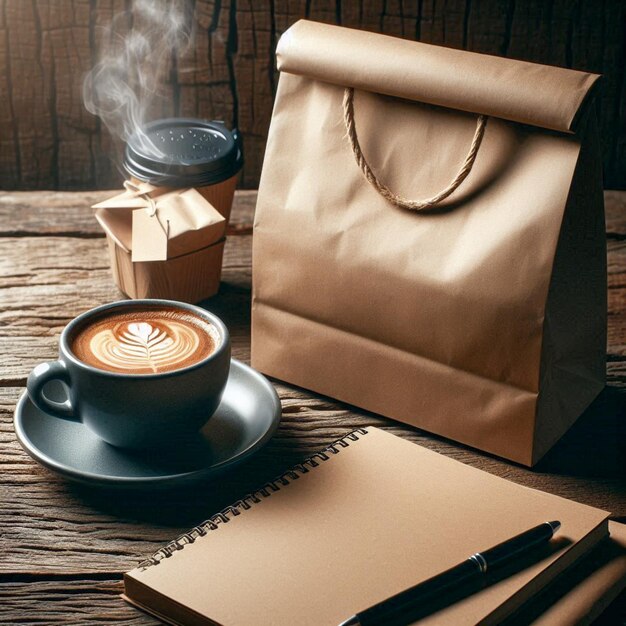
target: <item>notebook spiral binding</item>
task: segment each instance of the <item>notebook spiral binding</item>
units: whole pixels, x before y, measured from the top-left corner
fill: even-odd
[[[220,525],[227,523],[244,511],[250,509],[252,505],[260,502],[309,471],[339,452],[343,448],[347,447],[361,436],[368,434],[366,429],[356,429],[328,446],[322,450],[308,457],[274,479],[266,483],[258,489],[246,495],[242,498],[180,536],[158,550],[150,557],[140,563],[137,567],[142,570],[158,564],[164,559],[171,557],[174,553],[193,543],[199,537],[205,536],[210,531],[218,529]]]

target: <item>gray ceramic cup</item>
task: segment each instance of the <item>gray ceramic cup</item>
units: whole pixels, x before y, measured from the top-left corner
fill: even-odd
[[[28,377],[27,388],[30,399],[40,410],[59,418],[81,422],[105,441],[119,447],[141,448],[158,446],[196,433],[204,425],[217,409],[227,382],[230,368],[230,338],[227,328],[217,316],[199,307],[175,301],[150,299],[146,300],[127,300],[103,305],[79,315],[66,326],[60,337],[58,360],[37,365]],[[139,309],[157,305],[189,311],[211,323],[219,333],[220,341],[215,351],[198,362],[180,369],[154,374],[117,373],[96,368],[81,361],[71,352],[70,341],[74,331],[91,318],[118,308]],[[69,399],[64,402],[56,402],[46,397],[44,387],[51,380],[60,380],[69,388]]]

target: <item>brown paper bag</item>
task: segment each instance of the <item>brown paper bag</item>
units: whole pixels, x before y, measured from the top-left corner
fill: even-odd
[[[606,328],[606,254],[599,151],[595,121],[587,102],[597,75],[454,50],[301,20],[282,36],[277,52],[280,77],[259,192],[254,231],[253,268],[252,364],[265,373],[530,466],[544,455],[604,387]]]

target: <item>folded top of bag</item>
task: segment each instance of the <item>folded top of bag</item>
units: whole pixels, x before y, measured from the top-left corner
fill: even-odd
[[[563,132],[573,132],[582,104],[600,75],[431,45],[363,31],[301,20],[283,34],[277,47],[278,70],[307,76],[321,81],[455,109],[492,116]]]

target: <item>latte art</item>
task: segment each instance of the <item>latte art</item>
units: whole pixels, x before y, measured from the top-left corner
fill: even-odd
[[[146,322],[121,323],[111,330],[105,329],[91,338],[90,351],[102,363],[118,370],[135,370],[139,368],[151,369],[154,373],[175,367],[179,363],[185,360],[197,350],[199,342],[198,334],[182,324],[171,321],[164,327]]]
[[[214,326],[198,316],[174,310],[148,310],[111,314],[93,322],[78,333],[72,343],[72,350],[78,358],[90,365],[109,371],[140,374],[165,372],[185,367],[203,359],[214,351],[219,342],[219,336]]]

